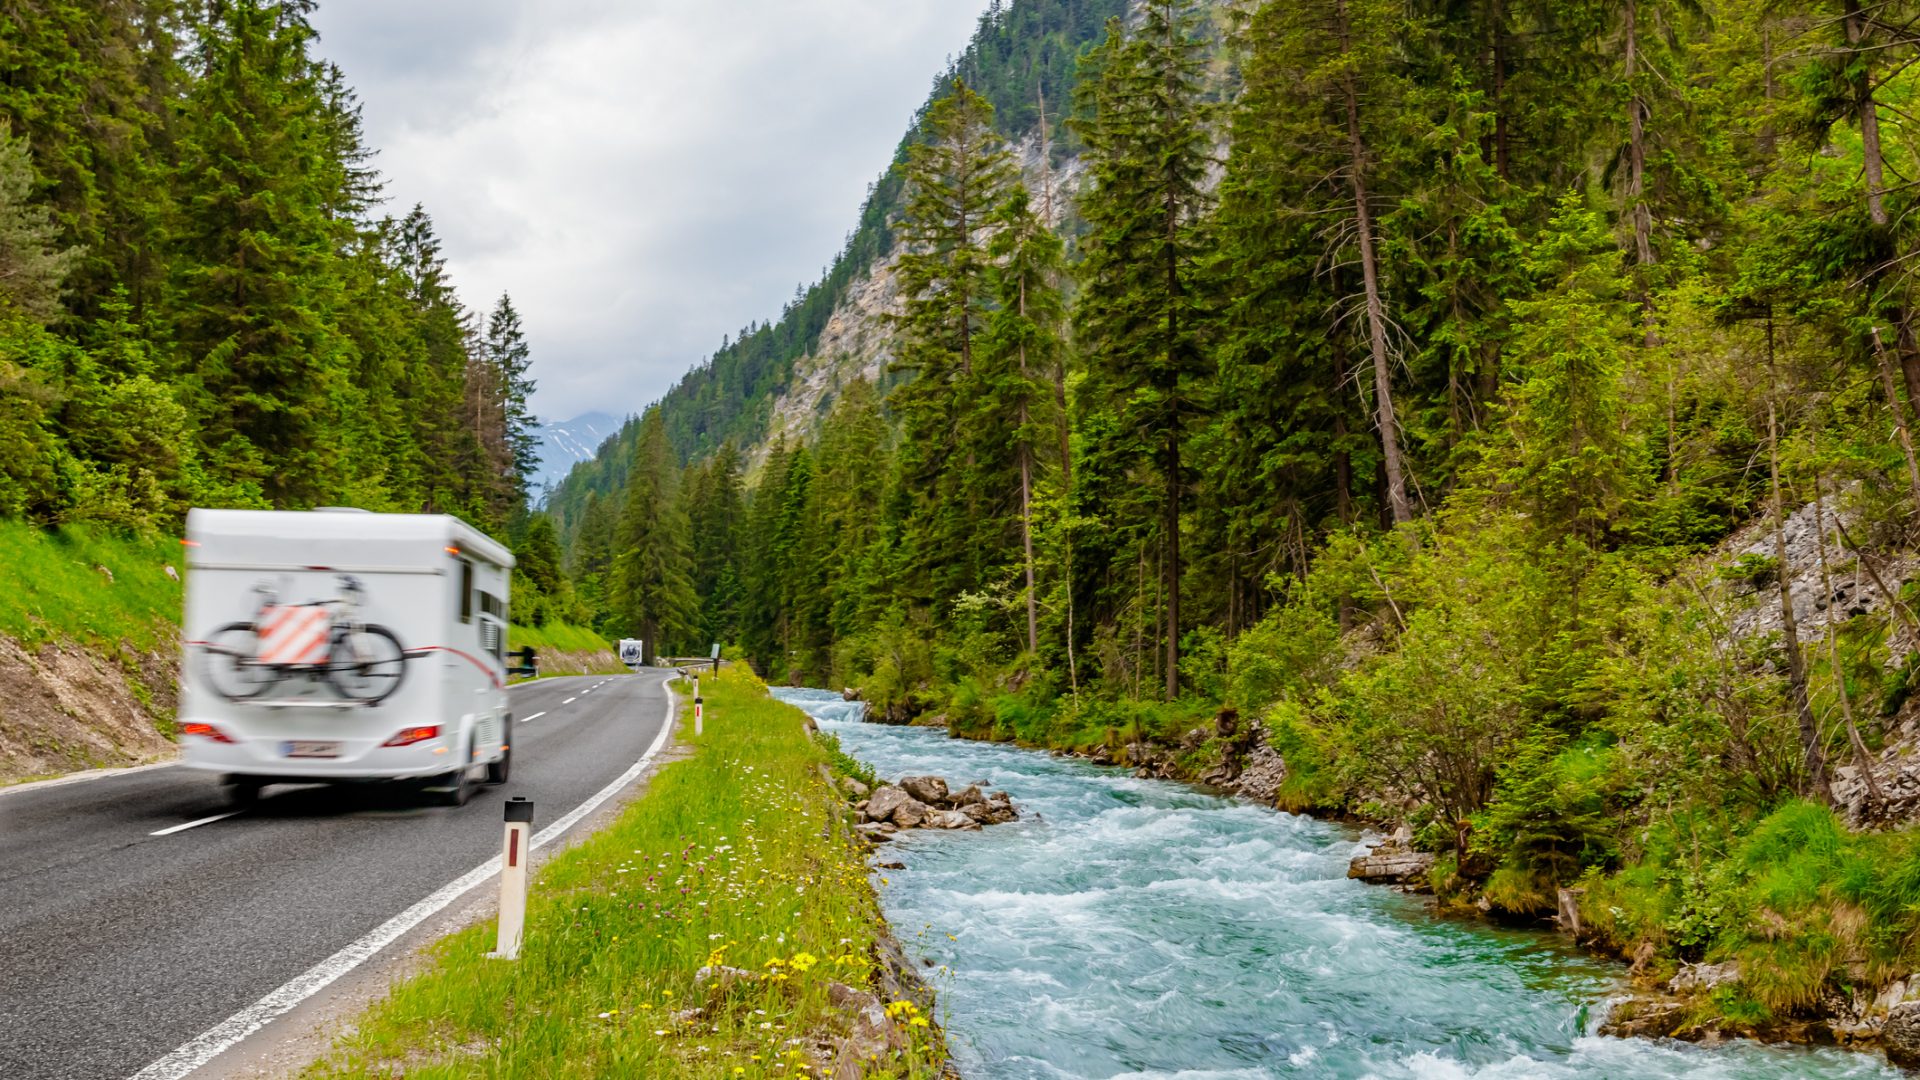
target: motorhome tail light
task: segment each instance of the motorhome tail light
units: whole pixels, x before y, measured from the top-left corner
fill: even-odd
[[[403,747],[439,737],[441,729],[438,725],[407,727],[384,743],[383,747]]]
[[[222,744],[235,744],[236,741],[212,724],[201,722],[189,722],[182,725],[180,730],[181,736],[196,736],[205,737]]]

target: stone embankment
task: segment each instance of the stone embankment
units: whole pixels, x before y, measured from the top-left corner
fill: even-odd
[[[1743,974],[1738,961],[1686,964],[1664,985],[1639,989],[1610,1003],[1599,1028],[1600,1034],[1624,1037],[1673,1038],[1710,1044],[1737,1037],[1792,1043],[1827,1043],[1858,1048],[1880,1047],[1892,1062],[1910,1070],[1920,1067],[1920,976],[1899,980],[1875,992],[1856,988],[1849,992],[1831,991],[1809,1015],[1774,1018],[1752,1026],[1731,1025],[1722,1018],[1706,1024],[1698,1018],[1715,1014],[1700,1007],[1717,990],[1740,983]]]
[[[895,785],[883,785],[869,793],[865,785],[848,777],[841,783],[850,798],[858,799],[854,807],[861,820],[855,829],[871,841],[883,842],[904,829],[980,830],[985,825],[1015,821],[1020,815],[1006,791],[984,793],[980,782],[955,792],[943,777],[931,776],[908,776]]]

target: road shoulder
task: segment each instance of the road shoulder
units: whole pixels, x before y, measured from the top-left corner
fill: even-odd
[[[431,961],[433,947],[447,937],[494,916],[498,905],[497,877],[489,880],[400,937],[380,953],[190,1074],[196,1080],[265,1080],[296,1075],[311,1063],[326,1055],[343,1034],[349,1034],[354,1021],[398,984],[422,972]],[[668,740],[639,776],[568,830],[561,842],[546,845],[531,854],[529,868],[536,875],[543,866],[602,831],[645,795],[661,769],[692,754],[681,732],[686,712],[684,700],[676,699]]]

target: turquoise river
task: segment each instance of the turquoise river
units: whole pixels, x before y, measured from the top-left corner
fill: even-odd
[[[1358,831],[1034,751],[947,738],[941,731],[862,724],[860,708],[826,691],[782,689],[776,695],[803,708],[885,779],[928,773],[1007,790],[1025,813],[1022,821],[977,832],[914,832],[882,848],[879,858],[907,868],[877,872],[887,914],[911,956],[928,965],[957,1064],[967,1080],[1062,1080],[1163,1077],[1196,1080],[1459,1078],[1641,1080],[1645,1078],[1893,1078],[1900,1075],[1874,1055],[1741,1044],[1712,1049],[1592,1035],[1596,1015],[1618,985],[1619,969],[1584,958],[1543,933],[1511,932],[1429,914],[1418,899],[1344,878],[1345,865],[1360,848]]]

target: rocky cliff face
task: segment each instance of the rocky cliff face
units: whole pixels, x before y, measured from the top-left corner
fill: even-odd
[[[895,260],[889,258],[875,264],[851,286],[833,312],[813,351],[796,362],[789,384],[775,399],[765,437],[750,453],[750,467],[758,468],[775,442],[793,444],[807,441],[817,432],[845,387],[857,381],[882,382],[893,359],[894,333],[892,319],[902,311]],[[1037,132],[1010,148],[1037,207],[1050,208],[1055,225],[1068,218],[1085,174],[1084,165],[1077,155],[1048,166],[1041,138]]]

